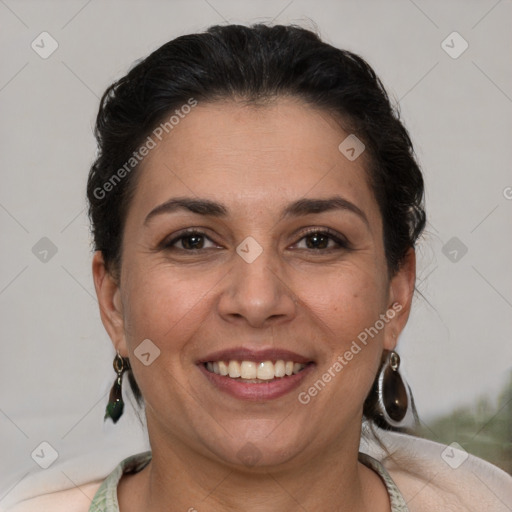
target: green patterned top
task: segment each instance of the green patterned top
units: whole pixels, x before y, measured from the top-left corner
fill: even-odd
[[[119,508],[117,496],[117,487],[121,478],[124,473],[135,473],[141,471],[150,461],[152,457],[151,450],[130,456],[121,461],[102,483],[98,489],[92,501],[89,512],[119,512]],[[404,499],[388,472],[380,462],[374,458],[364,453],[359,452],[359,461],[377,472],[385,483],[390,498],[391,508],[391,512],[409,512]]]

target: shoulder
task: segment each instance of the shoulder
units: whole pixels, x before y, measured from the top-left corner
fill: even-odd
[[[92,501],[103,480],[96,480],[68,489],[41,495],[19,502],[5,512],[39,512],[48,510],[54,512],[88,512]]]
[[[495,512],[510,511],[509,506],[512,502],[512,476],[488,462],[454,446],[446,445],[406,434],[391,432],[379,432],[379,436],[390,453],[383,455],[381,461],[400,490],[411,512],[424,512],[434,510],[442,510],[448,512],[466,512],[488,510]]]
[[[25,499],[6,509],[5,512],[38,512],[42,510],[56,512],[89,512],[92,501],[96,506],[105,499],[105,494],[116,495],[118,482],[124,472],[138,472],[151,460],[151,451],[145,451],[125,458],[104,478],[91,480],[68,489],[64,489],[53,492],[39,492],[36,496]],[[48,488],[48,485],[40,485],[39,488]],[[5,510],[0,508],[0,512]]]

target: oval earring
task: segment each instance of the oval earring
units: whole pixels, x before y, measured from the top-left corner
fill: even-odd
[[[122,396],[122,378],[125,371],[131,368],[128,358],[123,358],[118,350],[113,362],[113,367],[117,374],[117,376],[111,389],[108,403],[106,407],[106,412],[104,418],[104,422],[109,416],[113,421],[115,425],[123,413],[124,403]]]
[[[419,421],[409,385],[405,381],[399,371],[400,357],[393,349],[389,354],[379,373],[377,380],[377,409],[384,422],[392,427],[400,429],[410,429],[416,427]]]

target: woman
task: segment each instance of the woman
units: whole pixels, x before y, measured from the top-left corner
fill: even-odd
[[[100,149],[89,176],[88,195],[95,246],[92,268],[102,321],[114,345],[116,375],[105,417],[117,422],[123,411],[122,378],[126,370],[132,390],[145,411],[151,451],[125,458],[104,481],[91,482],[92,503],[74,506],[82,511],[266,511],[307,510],[352,511],[509,510],[512,505],[512,478],[496,467],[456,449],[397,432],[414,426],[416,417],[410,390],[400,376],[400,359],[394,349],[408,319],[415,285],[415,245],[425,225],[423,180],[409,138],[375,73],[361,57],[328,45],[311,32],[294,26],[213,26],[205,33],[180,37],[162,46],[104,92],[95,129]],[[51,510],[68,510],[79,490],[62,493]]]

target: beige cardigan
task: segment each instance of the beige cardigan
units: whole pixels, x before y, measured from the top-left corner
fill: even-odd
[[[390,474],[407,503],[410,512],[512,512],[512,477],[497,467],[481,459],[451,447],[416,437],[392,432],[379,431],[379,436],[389,453],[388,455],[374,439],[365,437],[361,442],[360,451],[367,453],[381,462]],[[26,499],[8,509],[0,509],[9,512],[88,512],[93,497],[107,475],[103,475],[97,480],[86,482],[74,487]]]

